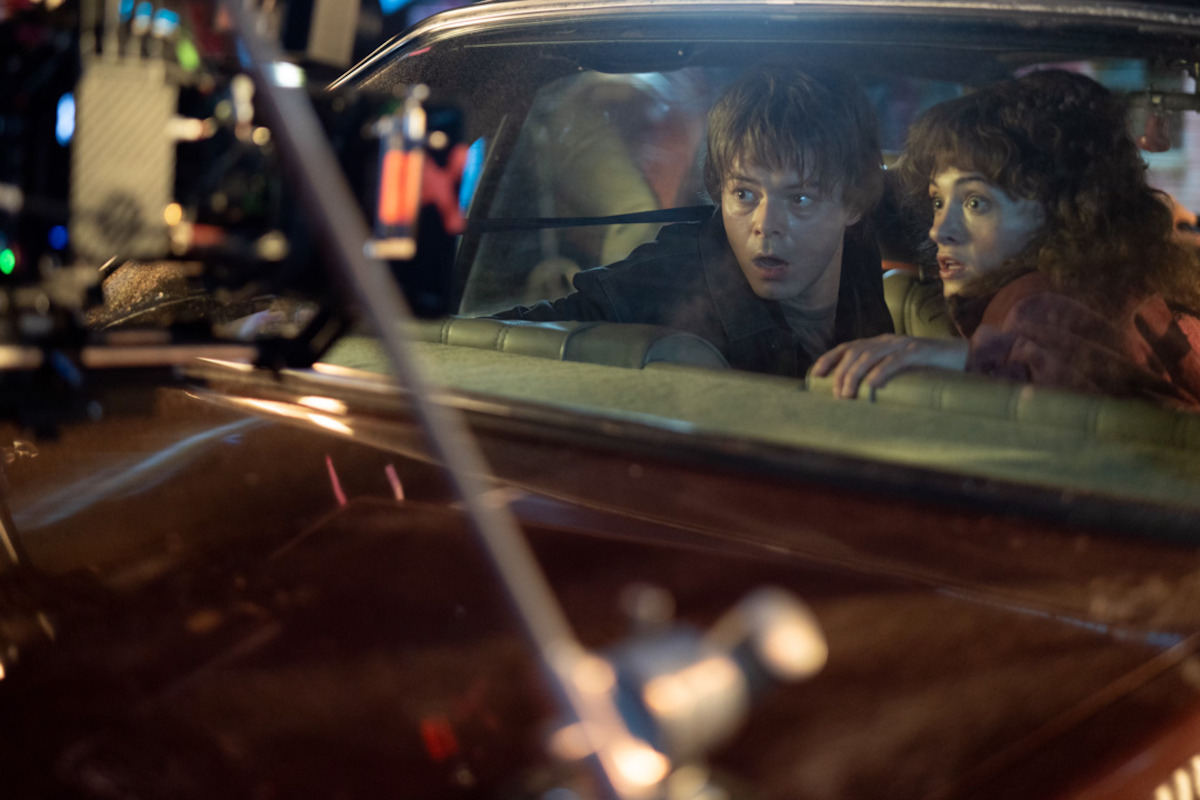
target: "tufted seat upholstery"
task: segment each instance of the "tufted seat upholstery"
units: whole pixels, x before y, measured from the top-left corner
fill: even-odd
[[[483,349],[553,359],[632,368],[639,368],[666,363],[714,369],[728,369],[728,363],[717,348],[699,336],[660,326],[601,322],[538,322],[499,320],[488,318],[452,317],[440,320],[418,323],[418,338],[425,342]]]
[[[891,314],[896,334],[936,338],[953,338],[957,333],[946,312],[941,293],[941,285],[936,281],[922,281],[911,271],[896,269],[883,273],[885,300]]]
[[[1103,438],[1113,438],[1189,448],[1200,447],[1200,415],[1170,409],[1139,400],[1126,400],[1006,382],[971,374],[932,369],[904,372],[870,394],[870,402],[940,410],[1079,431]],[[911,272],[893,269],[884,275],[885,297],[898,334],[939,338],[957,335],[944,309],[938,282],[922,282]],[[830,380],[808,376],[807,388],[819,393],[832,393]]]
[[[923,369],[898,374],[882,387],[865,394],[867,402],[940,410],[962,415],[971,415],[1082,432],[1099,437],[1194,449],[1200,447],[1200,414],[1174,410],[1141,400],[1119,399],[1009,382],[978,375],[947,370]],[[832,381],[828,378],[815,378],[810,374],[806,382],[812,392],[832,394]]]

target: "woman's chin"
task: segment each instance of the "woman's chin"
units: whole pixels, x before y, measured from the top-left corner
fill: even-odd
[[[944,298],[948,298],[952,296],[960,293],[965,281],[961,279],[956,278],[954,279],[942,279],[943,294]]]

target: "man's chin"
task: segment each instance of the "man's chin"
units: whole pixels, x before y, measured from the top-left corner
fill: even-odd
[[[799,293],[784,284],[772,283],[758,283],[751,286],[755,294],[761,299],[765,300],[780,301],[788,299]]]

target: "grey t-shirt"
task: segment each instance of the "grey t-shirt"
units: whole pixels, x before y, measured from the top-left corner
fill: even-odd
[[[780,301],[781,309],[789,327],[793,332],[799,345],[811,359],[815,359],[831,348],[835,342],[836,301],[820,308],[810,308],[794,300]]]

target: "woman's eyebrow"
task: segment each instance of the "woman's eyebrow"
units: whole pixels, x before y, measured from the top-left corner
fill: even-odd
[[[966,183],[977,182],[990,183],[983,175],[975,173],[962,176],[956,179],[954,183],[957,186]]]
[[[979,182],[991,185],[990,181],[986,177],[981,174],[969,174],[956,178],[953,182],[950,188],[957,188],[965,184]],[[939,184],[931,179],[928,186],[930,191],[940,191]]]

